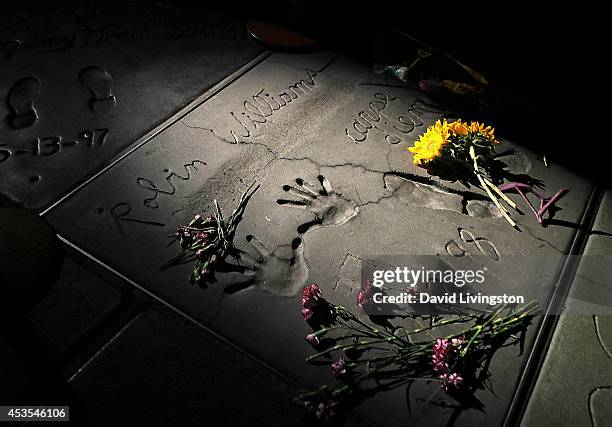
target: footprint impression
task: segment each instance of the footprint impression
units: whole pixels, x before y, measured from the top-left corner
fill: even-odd
[[[251,286],[282,296],[294,296],[305,286],[308,278],[308,267],[304,255],[304,244],[300,238],[295,238],[291,245],[281,245],[271,251],[261,242],[251,234],[245,238],[258,256],[256,257],[247,252],[242,252],[241,257],[249,264],[242,269],[242,275],[251,276],[248,280],[228,286],[225,293],[233,293]]]
[[[461,194],[454,193],[440,189],[434,185],[418,182],[402,176],[391,174],[387,174],[383,177],[385,188],[407,205],[432,209],[453,211],[458,213],[480,218],[487,218],[500,217],[501,215],[498,209],[493,203],[486,200],[478,200],[478,195],[474,194],[474,198]]]
[[[612,414],[612,407],[610,403],[612,400],[612,386],[599,386],[592,390],[588,397],[589,413],[591,420],[591,425],[596,427],[609,425],[609,421]]]
[[[312,229],[313,230],[321,227],[335,225],[340,225],[345,223],[357,215],[359,211],[358,206],[350,199],[346,196],[333,190],[329,180],[319,174],[318,178],[320,185],[316,186],[299,178],[295,180],[297,187],[287,185],[283,186],[283,190],[288,193],[299,198],[298,200],[277,199],[277,203],[280,205],[306,210],[314,214],[314,219],[298,227],[298,233],[303,234]]]
[[[600,346],[605,355],[610,359],[612,359],[612,318],[606,316],[594,315],[593,318],[595,330],[596,335]]]
[[[79,74],[79,83],[90,91],[93,97],[90,101],[90,105],[93,111],[99,113],[107,113],[114,109],[116,105],[116,98],[112,94],[113,78],[106,70],[96,66],[89,66],[81,70]]]
[[[496,160],[498,160],[504,163],[505,167],[510,173],[515,174],[527,174],[532,169],[532,165],[528,157],[521,151],[517,149],[514,149],[508,152],[500,154],[496,156]]]
[[[592,426],[605,426],[612,415],[610,403],[612,396],[612,386],[598,386],[591,391],[588,398],[589,412]],[[603,353],[608,359],[612,359],[612,320],[607,316],[594,315],[593,318],[596,337]]]
[[[38,117],[33,104],[34,97],[38,97],[41,83],[36,77],[26,77],[16,82],[9,91],[8,98],[8,104],[12,112],[9,118],[9,123],[12,128],[17,129],[21,129],[30,126],[35,123]]]

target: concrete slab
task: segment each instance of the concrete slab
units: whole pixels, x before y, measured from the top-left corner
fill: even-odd
[[[262,51],[247,35],[245,22],[212,12],[209,8],[138,0],[99,3],[57,2],[50,6],[13,5],[4,12],[18,24],[3,26],[0,30],[0,96],[5,102],[0,103],[0,192],[26,207],[39,208],[46,206],[99,169],[123,149]]]
[[[85,338],[93,333],[95,329],[116,310],[121,306],[121,293],[96,275],[84,269],[69,258],[65,258],[59,278],[49,294],[36,306],[28,311],[28,318],[35,330],[46,345],[50,353],[58,360],[63,360]]]
[[[531,215],[517,217],[522,232],[515,231],[483,202],[480,190],[432,179],[451,190],[440,191],[430,182],[425,170],[413,166],[407,148],[426,127],[447,112],[431,103],[425,95],[402,87],[341,56],[322,54],[275,54],[167,129],[48,214],[48,218],[61,235],[178,308],[211,327],[271,365],[314,387],[330,379],[326,370],[305,365],[304,358],[311,350],[302,338],[309,332],[299,312],[299,290],[309,282],[317,282],[330,299],[355,308],[355,291],[344,286],[355,282],[356,261],[383,255],[484,255],[508,281],[525,290],[536,285],[546,301],[552,292],[555,275],[576,231],[592,187],[588,182],[554,165],[547,167],[533,154],[510,142],[503,141],[516,152],[504,159],[514,173],[525,173],[543,181],[549,194],[566,185],[573,190],[562,199],[556,222],[543,229]],[[219,281],[204,290],[189,284],[189,264],[161,271],[160,267],[176,253],[177,247],[167,247],[169,235],[200,211],[211,211],[215,197],[226,214],[234,207],[241,194],[254,180],[262,185],[249,204],[236,233],[236,246],[258,257],[252,244],[258,240],[266,249],[254,278],[235,274],[218,274]],[[502,423],[525,358],[514,347],[498,352],[491,367],[495,393],[487,391],[477,394],[486,410],[465,410],[457,419],[458,425],[489,425]],[[456,409],[442,395],[430,400],[433,390],[425,386],[415,389],[412,422],[427,424],[448,422]],[[380,395],[363,405],[362,414],[373,414],[379,424],[402,424],[408,416],[404,389]],[[313,198],[307,206],[292,204],[309,188],[330,190]],[[527,349],[539,324],[531,327]],[[516,257],[523,257],[524,265],[516,266]],[[297,236],[303,243],[291,246]],[[247,234],[256,237],[247,243]]]
[[[612,305],[612,229],[612,193],[608,190],[604,196],[584,252],[583,260],[578,269],[565,306],[565,312],[560,318],[537,382],[522,422],[524,426],[546,425],[607,426],[612,416],[612,314],[609,309]]]
[[[90,418],[90,425],[149,425],[153,426],[182,425],[244,425],[279,426],[288,424],[301,425],[298,409],[291,401],[295,389],[264,368],[188,322],[168,313],[146,312],[134,319],[71,380],[71,385]]]

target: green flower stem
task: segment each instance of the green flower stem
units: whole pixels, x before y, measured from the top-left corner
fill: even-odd
[[[516,227],[516,223],[511,219],[505,207],[501,205],[495,196],[494,196],[489,187],[482,177],[478,167],[477,161],[477,157],[473,146],[470,146],[469,151],[470,156],[473,161],[473,166],[474,172],[480,183],[483,188],[486,192],[489,197],[497,207],[501,213],[511,226]]]
[[[190,226],[181,226],[180,228],[185,230],[192,231],[209,233],[216,230],[216,227],[201,228],[198,228]]]
[[[495,185],[489,180],[486,177],[482,176],[482,180],[494,191],[510,206],[514,209],[517,210],[517,205],[507,196]]]
[[[334,327],[329,327],[320,329],[317,331],[313,332],[312,336],[317,336],[317,337],[321,336],[330,331],[334,330],[341,329],[341,328],[337,326],[332,326]]]
[[[499,307],[482,325],[478,325],[474,328],[474,332],[472,336],[468,341],[464,348],[461,351],[461,356],[465,356],[470,346],[474,341],[478,335],[482,332],[485,327],[490,324],[494,321],[496,316],[507,306],[504,304]]]
[[[321,335],[333,330],[344,330],[347,334],[337,339],[341,341],[357,338],[355,334],[372,336],[372,339],[358,339],[354,342],[340,344],[306,358],[308,362],[336,351],[350,348],[375,351],[367,358],[348,359],[345,363],[350,375],[331,385],[322,386],[318,391],[302,393],[299,398],[304,402],[324,402],[326,406],[333,407],[344,402],[350,404],[349,396],[360,391],[386,390],[418,380],[443,382],[444,378],[438,378],[438,374],[433,372],[432,361],[432,351],[437,339],[430,339],[413,343],[407,342],[405,337],[450,324],[477,322],[473,325],[464,327],[461,332],[447,335],[445,339],[462,338],[467,341],[459,354],[460,358],[465,358],[468,352],[478,358],[483,357],[475,348],[489,351],[498,335],[515,331],[527,319],[536,313],[539,304],[534,301],[509,314],[501,315],[507,309],[507,305],[501,305],[483,314],[467,314],[454,318],[432,323],[428,326],[410,332],[402,328],[403,335],[391,335],[386,331],[370,325],[358,319],[342,307],[336,307],[337,313],[344,317],[339,326],[329,327],[316,332]],[[457,358],[450,370],[456,369],[456,364],[462,361]]]
[[[411,343],[408,348],[395,348],[397,337],[392,336],[372,341],[359,341],[355,343],[337,345],[326,350],[311,356],[307,360],[309,361],[334,351],[353,348],[370,347],[374,344],[385,343],[392,345],[389,351],[394,353],[392,355],[367,359],[376,361],[380,360],[395,359],[399,361],[410,359],[418,355],[427,356],[433,347],[434,341],[427,341],[416,343]],[[502,318],[497,318],[498,315],[506,306],[501,306],[489,315],[487,320],[483,324],[474,326],[458,333],[447,336],[446,339],[451,339],[460,337],[471,336],[467,344],[463,351],[463,355],[466,354],[470,346],[476,342],[480,342],[479,337],[482,333],[487,332],[492,337],[507,331],[524,318],[530,314],[527,310],[530,310],[534,307],[526,307],[522,309],[523,313],[519,314],[515,313],[509,316]],[[412,334],[435,328],[442,325],[468,321],[472,319],[451,319],[436,324],[431,327],[423,328],[406,334]],[[343,337],[345,339],[352,337]]]
[[[207,219],[202,221],[202,217],[197,217],[190,221],[188,226],[181,226],[180,229],[194,233],[200,233],[213,234],[211,241],[204,243],[197,241],[193,241],[185,247],[182,247],[180,253],[162,266],[162,269],[196,259],[195,254],[199,250],[206,256],[199,256],[192,272],[192,278],[195,275],[199,277],[201,268],[213,269],[217,257],[223,259],[234,250],[233,239],[235,231],[246,206],[247,201],[260,186],[253,188],[257,183],[253,182],[246,192],[242,194],[240,200],[236,209],[232,212],[227,221],[224,218],[217,200],[214,200],[215,210],[214,219]],[[179,239],[182,245],[186,243],[183,239],[175,234],[171,243]],[[198,222],[202,223],[200,227],[197,226]],[[209,225],[214,222],[214,226]]]
[[[338,313],[339,314],[341,313],[348,317],[355,322],[369,330],[373,332],[379,334],[381,334],[392,335],[387,332],[376,328],[375,328],[368,324],[364,322],[354,315],[349,311],[345,308],[341,306],[334,306]]]
[[[371,341],[359,341],[355,343],[348,344],[336,345],[313,355],[309,356],[305,361],[309,362],[317,358],[330,353],[334,351],[340,350],[351,349],[356,349],[362,347],[367,347],[373,344],[387,343],[391,341],[393,337]]]

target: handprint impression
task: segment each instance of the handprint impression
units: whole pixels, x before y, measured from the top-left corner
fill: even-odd
[[[299,178],[295,180],[299,188],[287,185],[283,186],[283,190],[301,199],[302,200],[292,200],[278,199],[276,203],[295,208],[304,209],[314,214],[315,219],[298,227],[298,232],[302,234],[310,230],[325,226],[340,225],[345,223],[358,214],[359,210],[356,204],[346,196],[333,190],[328,179],[319,175],[320,188]]]
[[[308,267],[304,255],[304,244],[300,238],[294,239],[291,245],[280,245],[272,252],[267,249],[265,245],[252,235],[247,235],[246,240],[259,256],[253,257],[249,252],[241,252],[241,259],[245,259],[250,265],[244,267],[240,270],[244,275],[251,276],[250,280],[232,285],[225,289],[226,293],[233,293],[251,286],[255,286],[266,291],[282,296],[294,296],[305,286],[308,276]],[[288,258],[282,254],[291,254]]]

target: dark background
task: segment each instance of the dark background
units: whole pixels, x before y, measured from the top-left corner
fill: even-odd
[[[414,50],[414,44],[393,30],[401,31],[447,52],[489,79],[486,96],[491,99],[490,108],[482,118],[492,121],[499,133],[515,138],[517,142],[547,156],[552,161],[604,185],[609,183],[607,171],[611,164],[607,155],[609,143],[606,121],[609,109],[605,104],[610,86],[610,76],[607,65],[610,61],[609,49],[606,45],[607,24],[602,10],[588,3],[570,4],[563,2],[500,2],[468,1],[464,2],[368,1],[343,2],[294,0],[289,2],[268,2],[265,6],[245,2],[233,11],[295,28],[320,40],[322,44],[367,61],[394,63]]]
[[[394,63],[413,55],[416,45],[398,33],[403,32],[447,52],[489,79],[486,94],[489,110],[478,118],[489,120],[503,134],[539,153],[546,153],[548,159],[606,186],[609,180],[605,169],[611,165],[605,153],[609,146],[606,120],[609,108],[605,106],[611,82],[608,67],[610,59],[607,37],[609,24],[602,7],[583,2],[571,4],[565,2],[421,1],[402,0],[366,1],[299,0],[200,2],[189,0],[149,0],[153,4],[168,9],[195,10],[212,9],[244,18],[253,18],[287,27],[318,40],[317,49],[331,49],[371,63]],[[25,4],[0,1],[5,17],[13,15],[17,23],[20,14],[41,12],[58,5],[48,1],[33,1]],[[83,0],[60,2],[67,7],[88,2],[100,4],[104,1]]]

